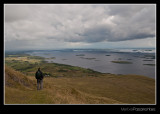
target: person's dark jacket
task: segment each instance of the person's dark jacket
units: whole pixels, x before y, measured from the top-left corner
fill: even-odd
[[[43,77],[43,74],[39,69],[35,74],[36,79],[41,79],[42,81]]]

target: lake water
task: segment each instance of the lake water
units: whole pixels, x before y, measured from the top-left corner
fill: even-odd
[[[47,61],[50,63],[55,62],[53,63],[69,64],[67,65],[77,66],[85,68],[89,68],[103,73],[122,74],[132,74],[148,76],[148,77],[155,78],[156,65],[155,60],[156,62],[155,49],[66,49],[62,50],[56,50],[36,51],[26,52],[29,54],[35,56],[39,56],[47,58],[44,60]],[[132,64],[126,64],[114,63],[111,61],[126,61],[130,63]]]

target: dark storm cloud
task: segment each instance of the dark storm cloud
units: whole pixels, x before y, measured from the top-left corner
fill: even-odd
[[[110,38],[111,36],[111,32],[109,28],[106,27],[108,26],[96,26],[98,27],[89,28],[91,29],[86,29],[83,34],[80,35],[83,37],[83,41],[86,42],[90,43],[95,42],[101,42],[106,40]]]

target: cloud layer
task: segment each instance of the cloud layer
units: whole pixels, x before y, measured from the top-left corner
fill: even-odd
[[[25,46],[30,46],[34,47],[35,45],[40,46],[47,46],[52,47],[52,44],[56,46],[61,45],[70,45],[66,43],[74,44],[78,44],[80,43],[84,45],[88,45],[99,42],[115,42],[133,40],[138,39],[155,38],[155,5],[107,5],[103,4],[95,5],[83,5],[85,4],[77,5],[79,4],[72,5],[67,4],[59,5],[61,4],[55,5],[54,4],[48,5],[42,5],[5,5],[5,39],[6,45],[12,47],[17,41]],[[38,41],[38,44],[35,43]]]

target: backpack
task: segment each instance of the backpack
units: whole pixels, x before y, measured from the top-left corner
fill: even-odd
[[[42,75],[40,71],[37,71],[36,74],[36,79],[41,79],[42,77]]]

